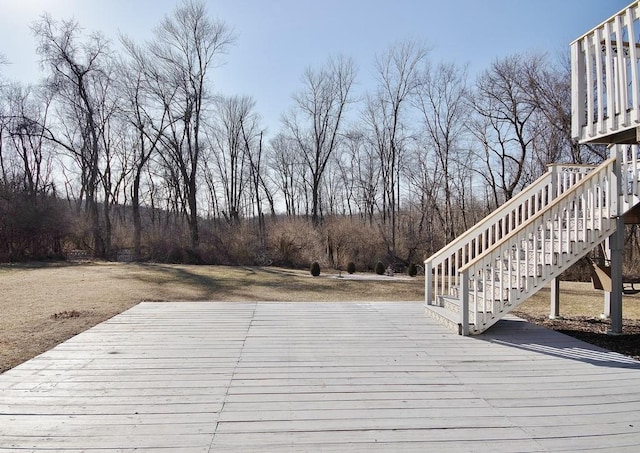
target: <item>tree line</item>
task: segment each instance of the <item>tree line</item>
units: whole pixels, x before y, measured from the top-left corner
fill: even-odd
[[[122,35],[115,44],[99,33],[87,34],[75,20],[59,20],[45,14],[32,25],[42,69],[42,83],[31,85],[5,81],[0,88],[0,261],[63,256],[68,249],[88,249],[97,258],[112,258],[117,250],[130,247],[140,259],[208,263],[306,265],[316,260],[338,268],[351,261],[363,269],[378,262],[407,264],[421,261],[541,175],[549,163],[597,163],[606,156],[605,148],[579,145],[571,137],[570,74],[568,56],[553,59],[541,53],[519,53],[495,59],[485,70],[471,77],[463,64],[432,61],[429,47],[415,40],[400,41],[377,53],[370,70],[376,83],[361,94],[354,90],[361,72],[352,58],[342,55],[329,56],[323,66],[306,68],[276,131],[267,131],[251,95],[215,92],[215,72],[222,56],[232,51],[236,38],[230,25],[211,17],[203,2],[185,0],[156,26],[151,40],[141,43]]]

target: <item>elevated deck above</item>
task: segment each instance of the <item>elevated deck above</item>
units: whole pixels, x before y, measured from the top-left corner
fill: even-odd
[[[571,45],[572,79],[572,136],[581,143],[594,143],[611,144],[638,143],[640,135],[640,83],[639,78],[640,38],[639,3],[638,0],[576,40]]]

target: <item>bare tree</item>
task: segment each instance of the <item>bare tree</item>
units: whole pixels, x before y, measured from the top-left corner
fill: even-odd
[[[266,166],[263,161],[263,131],[259,126],[259,119],[258,115],[253,115],[252,120],[242,127],[243,140],[245,147],[245,152],[250,168],[250,179],[252,187],[252,192],[254,200],[255,214],[258,219],[259,233],[261,245],[265,245],[266,231],[262,200],[266,198],[270,208],[271,215],[275,218],[275,204],[273,195],[267,183],[266,174]]]
[[[378,202],[380,175],[380,164],[375,149],[361,130],[354,128],[346,133],[343,140],[344,151],[342,157],[340,166],[347,189],[347,199],[350,215],[352,211],[351,200],[355,203],[363,219],[372,225]]]
[[[337,145],[340,130],[348,104],[352,102],[351,91],[356,75],[356,68],[353,60],[345,57],[329,58],[325,66],[318,70],[307,69],[303,75],[304,88],[294,96],[295,105],[289,113],[284,115],[282,121],[287,134],[294,138],[310,174],[311,203],[312,219],[317,226],[320,220],[320,199],[322,178],[329,160]]]
[[[253,110],[256,102],[248,96],[222,96],[218,101],[217,115],[215,128],[212,134],[211,158],[215,163],[217,173],[223,188],[225,208],[223,214],[228,223],[239,223],[242,204],[246,197],[247,186],[250,182],[249,177],[249,156],[247,152],[247,137],[246,132],[251,130],[255,121]]]
[[[421,77],[417,92],[416,103],[421,114],[425,130],[427,143],[435,151],[436,163],[440,169],[439,186],[443,189],[444,209],[440,217],[445,236],[446,242],[453,240],[458,232],[454,222],[453,194],[454,180],[465,173],[460,174],[460,170],[464,169],[464,165],[457,165],[454,169],[454,163],[463,163],[466,155],[461,148],[465,145],[466,121],[469,114],[467,99],[466,70],[453,64],[442,63],[433,68],[428,65]]]
[[[325,212],[329,215],[334,216],[344,215],[346,213],[344,202],[347,198],[345,191],[345,181],[344,174],[341,168],[338,156],[334,154],[330,160],[324,173],[322,187],[323,194],[322,198],[324,203],[321,207],[321,214],[324,218]]]
[[[48,122],[49,109],[51,99],[30,86],[24,87],[18,84],[12,84],[6,88],[6,97],[8,110],[11,114],[5,116],[4,127],[0,127],[6,131],[7,143],[11,145],[16,162],[12,165],[18,173],[13,176],[20,180],[27,194],[33,199],[52,188],[52,154],[45,137],[45,126]],[[3,172],[6,181],[6,166],[2,164]],[[0,144],[0,155],[2,149]],[[0,161],[4,160],[0,156]]]
[[[523,56],[515,55],[494,62],[477,80],[473,101],[476,118],[472,124],[471,131],[482,147],[478,154],[486,165],[478,174],[485,180],[492,193],[493,202],[496,206],[512,197],[528,178],[526,172],[532,153],[532,148],[537,132],[534,121],[537,107],[532,103],[521,78],[526,77]]]
[[[163,110],[169,124],[162,136],[162,155],[176,179],[176,185],[189,228],[191,247],[196,248],[199,243],[197,193],[200,162],[204,148],[202,133],[207,113],[207,102],[210,98],[210,89],[207,82],[211,71],[217,62],[218,57],[226,51],[234,39],[232,32],[224,22],[208,17],[204,3],[186,0],[179,4],[172,16],[167,16],[155,30],[154,37],[145,47],[149,60],[146,66],[146,74],[154,100]],[[157,123],[154,130],[163,129]]]
[[[5,141],[5,137],[8,137],[8,106],[5,97],[0,90],[0,182],[6,183],[9,179],[9,173],[10,169],[7,160],[6,152],[4,147]]]
[[[343,197],[344,208],[351,219],[356,214],[357,202],[357,180],[357,174],[355,170],[357,167],[357,163],[360,156],[360,146],[363,141],[360,134],[357,131],[353,130],[345,133],[341,142],[341,150],[336,159],[336,165],[342,184],[344,192]]]
[[[118,69],[118,88],[122,100],[119,110],[121,125],[127,137],[128,145],[122,152],[123,166],[127,167],[131,175],[130,192],[134,235],[133,242],[135,255],[139,257],[141,253],[142,224],[141,205],[143,178],[153,155],[158,151],[160,141],[167,127],[168,110],[158,106],[155,97],[159,90],[157,85],[158,79],[152,77],[155,73],[148,67],[151,63],[144,50],[126,37],[121,37],[128,58],[119,62]],[[151,199],[152,205],[154,201],[153,195]]]
[[[391,46],[386,52],[376,57],[375,69],[378,80],[378,86],[375,93],[368,96],[365,108],[364,119],[370,131],[371,140],[379,156],[383,190],[383,221],[390,221],[389,255],[395,259],[395,253],[397,226],[397,212],[400,208],[400,184],[399,177],[402,165],[401,160],[407,146],[406,142],[410,135],[405,119],[419,84],[419,72],[428,54],[426,47],[414,41],[408,40]]]
[[[434,151],[421,149],[411,155],[411,163],[408,175],[411,182],[411,205],[416,207],[419,214],[416,224],[417,235],[424,238],[427,245],[427,249],[431,254],[445,244],[443,236],[438,227],[442,225],[441,201],[439,196],[441,175],[441,171],[438,165],[432,165],[438,159],[433,156]]]
[[[290,217],[300,214],[300,200],[305,199],[306,188],[304,184],[303,169],[303,165],[298,153],[295,139],[279,133],[270,141],[269,148],[269,159],[268,164],[273,174],[272,178],[275,185],[281,193],[284,200],[286,215]]]
[[[5,157],[3,153],[4,137],[7,130],[7,121],[9,116],[5,93],[3,92],[4,86],[2,79],[2,74],[0,71],[0,175],[1,181],[6,183],[7,179],[7,169],[5,163]],[[6,62],[5,56],[0,53],[0,70]]]
[[[101,178],[99,165],[101,153],[100,132],[100,95],[95,91],[106,76],[105,68],[109,66],[109,43],[99,34],[92,34],[84,41],[80,41],[80,28],[76,21],[55,21],[49,15],[45,15],[31,27],[38,42],[37,52],[40,56],[42,65],[49,72],[48,84],[56,94],[58,102],[61,107],[57,131],[51,130],[48,138],[69,152],[78,163],[81,171],[81,192],[86,200],[87,212],[91,227],[94,252],[95,256],[104,256],[106,251],[100,224],[98,208],[98,191]]]
[[[538,160],[542,170],[546,169],[546,165],[552,162],[570,162],[580,164],[591,164],[600,162],[608,157],[608,150],[603,145],[581,145],[572,137],[571,124],[571,78],[570,57],[568,53],[560,55],[557,61],[553,61],[545,54],[532,54],[524,64],[523,88],[530,97],[530,102],[537,107],[538,118],[536,119],[540,132],[537,136]]]

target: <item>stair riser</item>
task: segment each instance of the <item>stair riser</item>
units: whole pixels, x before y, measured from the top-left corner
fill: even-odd
[[[428,306],[425,309],[425,313],[430,317],[446,328],[452,332],[457,334],[461,334],[461,327],[459,323],[445,317],[434,311],[429,309]]]
[[[459,304],[454,302],[448,299],[444,299],[441,306],[446,309],[454,313],[460,313],[460,309]]]

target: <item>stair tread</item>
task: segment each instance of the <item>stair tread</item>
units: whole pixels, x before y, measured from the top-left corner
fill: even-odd
[[[425,307],[431,309],[436,312],[446,314],[451,314],[451,316],[446,316],[450,319],[455,320],[459,320],[459,312],[455,312],[446,308],[442,306],[437,305],[425,304]],[[451,302],[456,303],[459,307],[459,299],[451,298]],[[485,312],[488,314],[492,314],[492,311],[488,310]],[[474,309],[470,306],[470,313]],[[446,297],[452,297],[448,296]]]
[[[459,301],[458,297],[451,295],[438,295],[438,296],[440,299],[455,303],[459,303]]]

